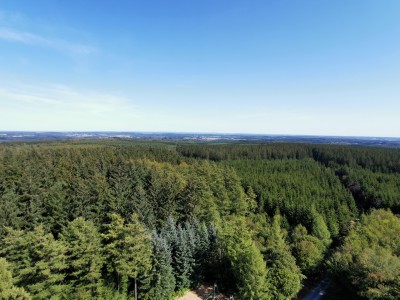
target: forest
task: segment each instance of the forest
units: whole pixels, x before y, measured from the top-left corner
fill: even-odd
[[[329,283],[326,299],[400,299],[400,149],[294,143],[241,144],[235,143],[194,143],[179,141],[151,141],[108,139],[0,144],[0,299],[136,299],[171,300],[185,291],[201,284],[217,284],[220,290],[241,300],[256,300],[301,298],[303,290],[325,277]]]

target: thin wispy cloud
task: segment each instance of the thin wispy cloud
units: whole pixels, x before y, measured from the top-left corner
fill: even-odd
[[[112,94],[99,92],[78,90],[62,84],[51,84],[43,86],[37,86],[19,84],[6,87],[0,87],[0,102],[11,104],[11,103],[28,106],[40,109],[44,108],[54,110],[58,109],[64,111],[84,111],[91,114],[106,114],[118,111],[132,111],[136,108],[129,99]]]
[[[31,128],[44,129],[43,124],[48,124],[49,122],[54,125],[55,130],[78,130],[84,125],[93,130],[116,130],[120,128],[126,128],[133,123],[138,123],[150,117],[136,106],[131,99],[119,96],[111,93],[77,89],[58,84],[36,86],[20,84],[4,87],[0,87],[0,107],[3,107],[0,113],[0,129],[10,128],[27,129]],[[26,126],[31,123],[30,127]]]
[[[16,42],[25,44],[29,45],[47,47],[67,52],[74,54],[90,54],[98,50],[94,47],[82,44],[72,42],[60,39],[56,39],[44,37],[39,35],[28,32],[20,31],[10,28],[0,27],[0,39],[12,42]]]
[[[90,90],[77,89],[66,85],[60,84],[34,85],[19,83],[0,85],[0,126],[0,130],[15,128],[22,130],[30,129],[25,124],[31,124],[39,130],[55,130],[68,131],[79,130],[84,126],[90,130],[131,130],[135,127],[143,129],[143,124],[151,123],[151,120],[160,116],[153,112],[149,112],[145,111],[133,103],[132,99],[109,93]],[[51,129],[47,124],[51,124]]]

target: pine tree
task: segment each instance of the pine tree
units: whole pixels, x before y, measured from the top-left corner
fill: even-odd
[[[45,225],[47,229],[51,231],[55,236],[60,232],[62,227],[66,225],[68,216],[68,213],[65,209],[65,205],[66,193],[63,189],[63,186],[61,182],[58,182],[49,188],[48,193],[43,200],[43,206],[42,221]]]
[[[133,198],[131,202],[132,211],[137,213],[141,221],[149,228],[155,229],[157,221],[155,215],[154,209],[151,204],[148,198],[147,192],[143,186],[142,182],[136,182],[135,184],[134,191],[132,196]]]
[[[271,230],[271,235],[267,242],[267,245],[265,253],[266,264],[268,269],[268,282],[271,287],[271,291],[274,299],[287,299],[296,296],[301,287],[301,281],[303,277],[296,263],[284,238],[284,234],[281,229],[281,218],[280,214],[276,214],[273,219]]]
[[[152,262],[152,266],[149,275],[150,285],[149,289],[145,294],[145,299],[155,299],[166,300],[170,298],[173,293],[175,289],[175,280],[173,272],[172,263],[171,251],[165,239],[154,232],[152,236],[153,248]]]
[[[332,238],[336,238],[338,237],[340,232],[340,228],[336,214],[334,210],[333,209],[329,211],[327,217],[327,225]]]
[[[31,298],[29,294],[22,288],[21,288],[14,286],[11,272],[9,269],[9,265],[7,261],[3,258],[0,258],[0,299],[15,300],[30,300]]]
[[[178,237],[176,228],[176,224],[174,218],[170,216],[167,220],[167,221],[166,225],[162,228],[161,233],[162,237],[166,240],[171,250],[173,255],[174,255],[175,249],[178,242],[177,243]]]
[[[247,189],[246,194],[248,198],[248,207],[249,211],[254,212],[256,211],[257,207],[257,196],[252,187],[250,186],[248,186]],[[259,206],[258,209],[260,211],[264,210],[263,209],[263,207]]]
[[[265,300],[270,298],[268,282],[266,281],[267,271],[261,252],[259,251],[251,237],[251,233],[246,225],[244,218],[239,217],[237,218],[225,223],[222,232],[222,241],[225,255],[226,255],[235,278],[237,287],[241,298],[251,300]]]
[[[14,192],[10,191],[4,191],[0,197],[0,238],[2,238],[6,232],[5,229],[6,226],[10,227],[17,228],[21,225],[22,221],[20,219],[21,212],[18,207],[18,196]]]
[[[322,241],[326,248],[327,247],[328,247],[332,241],[330,233],[326,224],[321,214],[320,214],[314,210],[312,210],[313,221],[312,226],[312,235],[316,237]]]
[[[124,162],[122,157],[118,157],[116,164],[112,166],[108,173],[108,180],[110,187],[110,196],[108,200],[108,208],[109,212],[116,213],[124,216],[126,209],[126,204],[127,200],[131,198],[132,192],[132,185],[130,184],[130,180],[128,172],[128,166]]]
[[[176,282],[177,289],[179,290],[190,287],[191,283],[190,277],[191,277],[193,270],[193,260],[192,253],[190,247],[190,243],[188,239],[188,235],[182,227],[178,225],[177,232],[177,242],[175,250],[174,263],[175,274]]]
[[[49,299],[51,296],[54,300],[60,298],[68,293],[68,286],[64,283],[66,264],[65,265],[66,258],[65,254],[66,250],[64,243],[54,240],[53,234],[45,232],[43,226],[38,226],[33,231],[27,232],[9,229],[4,241],[2,253],[13,266],[14,276],[17,284],[26,287],[27,291],[36,299]]]
[[[59,238],[66,243],[67,249],[68,278],[71,285],[72,291],[78,298],[92,298],[97,296],[101,285],[101,271],[104,261],[103,252],[100,233],[97,230],[93,223],[94,222],[84,220],[81,216],[67,225],[63,230]]]
[[[146,275],[150,269],[151,265],[151,256],[152,252],[151,237],[144,226],[139,222],[137,214],[132,214],[129,223],[125,224],[123,218],[116,214],[111,214],[111,223],[107,225],[107,231],[103,236],[106,242],[105,249],[107,260],[107,265],[109,272],[115,274],[116,283],[118,292],[124,295],[128,295],[130,283],[130,279],[134,281],[135,286],[134,289],[136,292],[137,279],[141,276]]]
[[[210,261],[207,256],[211,254],[210,250],[210,238],[207,226],[203,223],[199,226],[196,227],[197,231],[198,241],[196,247],[195,256],[196,263],[195,270],[194,274],[197,282],[200,282],[204,280],[206,272],[211,266],[212,260]]]
[[[196,228],[191,224],[193,223],[188,221],[184,223],[184,228],[185,239],[187,240],[188,244],[188,248],[192,257],[194,256],[198,246],[198,238]]]

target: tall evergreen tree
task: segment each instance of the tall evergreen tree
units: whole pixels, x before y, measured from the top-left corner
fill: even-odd
[[[66,248],[63,242],[54,240],[53,234],[45,232],[43,226],[38,226],[32,231],[26,232],[10,229],[9,228],[6,236],[3,241],[4,243],[2,253],[13,266],[14,277],[18,285],[26,287],[27,291],[36,299],[60,299],[68,293],[68,286],[64,283],[66,264]]]
[[[242,217],[238,217],[225,223],[222,232],[222,241],[225,253],[230,263],[230,266],[235,278],[240,297],[244,299],[253,300],[263,300],[270,299],[269,286],[266,280],[267,276],[267,270],[261,253],[252,239],[249,229],[246,225],[245,221]]]
[[[174,274],[172,266],[172,262],[171,251],[165,239],[154,232],[152,236],[153,250],[152,261],[152,265],[151,269],[149,273],[150,286],[144,297],[146,299],[153,299],[168,300],[174,292],[175,288],[175,281]]]
[[[29,294],[22,288],[21,288],[14,286],[11,272],[9,269],[9,265],[7,261],[3,258],[0,258],[0,299],[9,300],[30,300],[31,298]]]
[[[63,230],[59,238],[67,245],[67,257],[66,261],[68,266],[68,278],[72,291],[76,298],[82,299],[93,298],[98,296],[101,285],[101,271],[104,261],[101,237],[92,221],[87,221],[81,217],[79,217],[67,225]]]
[[[203,223],[196,226],[197,236],[198,236],[195,254],[195,258],[196,262],[194,274],[196,279],[196,281],[200,282],[205,279],[205,276],[208,270],[211,266],[212,260],[209,260],[208,253],[210,256],[212,255],[210,247],[210,238],[207,226]]]
[[[270,286],[273,297],[273,299],[287,299],[296,296],[301,287],[301,281],[303,277],[300,270],[296,264],[295,259],[292,255],[289,247],[286,243],[281,227],[281,218],[280,214],[276,214],[273,219],[270,238],[268,239],[265,254],[266,263],[268,271],[268,282]]]
[[[120,216],[116,214],[111,214],[111,223],[107,225],[107,230],[103,236],[106,242],[105,249],[108,271],[115,275],[115,279],[118,292],[124,295],[128,295],[131,282],[133,279],[134,289],[134,293],[137,289],[136,286],[139,276],[147,275],[151,265],[151,256],[152,252],[151,237],[144,226],[140,222],[136,214],[132,214],[129,222],[125,224],[124,219]]]
[[[66,225],[68,218],[68,213],[65,209],[66,192],[63,188],[62,182],[57,182],[49,188],[43,200],[43,211],[41,220],[48,230],[50,230],[55,236],[60,232],[62,227]]]
[[[10,191],[4,191],[0,197],[0,238],[3,237],[6,232],[5,227],[9,227],[18,228],[23,224],[22,220],[20,220],[21,216],[21,212],[18,207],[18,196],[14,192]]]
[[[314,209],[312,212],[312,221],[313,219],[312,228],[312,235],[313,235],[322,241],[326,248],[327,247],[328,247],[332,241],[330,233],[326,224],[321,214],[317,213]]]
[[[193,271],[193,258],[190,244],[187,233],[185,229],[178,225],[177,232],[177,242],[175,252],[174,261],[174,265],[177,289],[182,289],[190,287],[191,283],[190,279]]]

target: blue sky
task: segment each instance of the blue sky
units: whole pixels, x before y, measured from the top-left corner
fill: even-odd
[[[288,134],[376,136],[400,137],[400,1],[396,0],[274,1],[195,0],[143,1],[56,1],[50,0],[20,1],[4,0],[0,5],[0,130],[69,131],[153,131]]]

